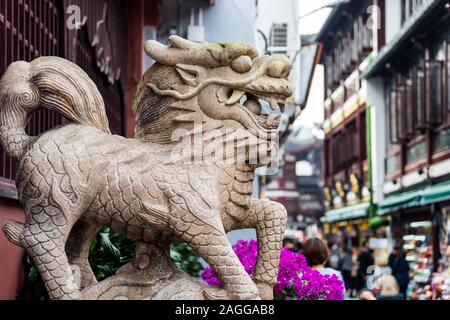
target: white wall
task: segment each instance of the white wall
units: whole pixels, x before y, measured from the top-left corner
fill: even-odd
[[[210,42],[216,42],[239,41],[255,44],[255,34],[256,4],[255,0],[216,0],[215,4],[211,6],[205,6],[206,2],[202,2],[195,0],[163,0],[160,7],[161,23],[158,30],[158,40],[167,44],[167,39],[172,27],[176,27],[176,34],[185,37],[188,32],[188,27],[191,23],[191,9],[195,7],[194,14],[194,21],[193,25],[198,26],[200,23],[200,14],[199,8],[203,8],[202,23],[204,30],[204,40]]]
[[[386,44],[398,33],[401,28],[401,0],[389,0],[385,2],[385,28]]]
[[[206,41],[213,43],[233,41],[238,41],[252,44],[253,46],[255,43],[255,34],[256,30],[255,26],[256,14],[256,4],[255,0],[216,0],[216,4],[204,10],[204,21]]]
[[[301,44],[299,28],[299,0],[283,0],[279,1],[271,0],[259,0],[258,4],[256,24],[256,28],[262,31],[270,42],[270,34],[271,28],[274,23],[288,23],[288,55],[293,60],[297,53],[301,49]],[[295,100],[299,101],[300,87],[301,82],[300,79],[300,56],[298,55],[295,61],[291,75],[291,80],[295,89]],[[259,48],[263,47],[260,43],[256,45]]]
[[[324,83],[325,85],[324,74],[324,65],[317,65],[315,69],[312,81],[310,92],[306,106],[294,124],[294,128],[295,127],[305,126],[310,127],[314,124],[322,124],[324,121],[324,106],[323,106],[325,98]]]
[[[387,140],[386,113],[384,89],[382,78],[373,78],[368,81],[363,81],[363,91],[365,86],[367,97],[367,103],[372,106],[371,112],[371,126],[372,148],[371,158],[372,160],[372,177],[374,202],[377,203],[384,198],[383,190],[385,175],[386,142]]]
[[[298,49],[300,40],[298,27],[299,19],[299,0],[283,0],[279,1],[269,0],[259,0],[258,3],[257,19],[256,24],[257,28],[264,32],[269,38],[271,29],[273,23],[288,23],[288,46],[296,50]]]

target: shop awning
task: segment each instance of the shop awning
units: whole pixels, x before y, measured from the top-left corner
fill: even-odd
[[[427,186],[422,188],[392,196],[387,198],[378,205],[378,209],[377,211],[378,215],[382,215],[404,209],[421,206],[428,205],[432,203],[436,203],[450,200],[450,182],[446,182],[438,184],[431,186]]]
[[[440,184],[429,187],[428,188],[424,190],[424,195],[423,193],[421,204],[424,205],[441,202],[448,201],[450,200],[450,182],[446,182],[441,184]]]
[[[387,198],[379,204],[377,212],[380,216],[390,212],[398,211],[398,210],[412,207],[420,205],[421,191],[410,191],[412,192],[407,192],[392,196]]]
[[[321,218],[321,222],[326,223],[330,223],[349,220],[367,217],[368,213],[369,203],[365,202],[356,205],[348,206],[341,208],[328,211],[325,216]]]

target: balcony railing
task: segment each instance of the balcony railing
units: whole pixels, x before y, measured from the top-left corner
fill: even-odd
[[[41,55],[58,56],[61,54],[59,37],[60,37],[60,30],[62,3],[57,0],[0,0],[0,76],[2,76],[8,65],[15,61],[20,60],[30,61]],[[54,112],[43,110],[34,114],[26,129],[29,135],[37,135],[64,122],[63,118]],[[15,179],[15,164],[4,151],[0,145],[0,179],[0,187],[5,187],[10,188],[10,183],[7,181]]]

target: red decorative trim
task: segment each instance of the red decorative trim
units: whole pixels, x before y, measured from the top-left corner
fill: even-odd
[[[404,175],[405,175],[414,171],[416,171],[425,167],[426,167],[428,162],[426,158],[424,158],[406,166],[405,168]]]
[[[450,159],[450,150],[443,150],[445,151],[440,151],[432,155],[432,164],[436,164],[437,163],[445,160]]]

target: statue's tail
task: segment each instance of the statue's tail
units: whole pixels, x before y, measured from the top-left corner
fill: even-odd
[[[12,220],[7,220],[4,224],[2,228],[5,235],[10,242],[20,247],[24,247],[20,240],[20,237],[22,233],[24,225],[22,223]]]
[[[32,140],[25,132],[25,127],[34,111],[42,108],[55,111],[76,123],[95,127],[110,134],[108,122],[102,97],[94,83],[83,70],[76,65],[64,59],[56,57],[40,57],[30,63],[21,61],[12,63],[8,68],[0,81],[0,141],[10,156],[16,159],[20,159]]]

